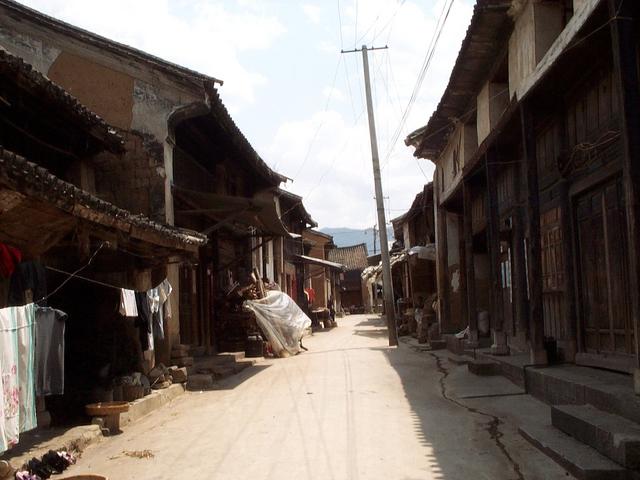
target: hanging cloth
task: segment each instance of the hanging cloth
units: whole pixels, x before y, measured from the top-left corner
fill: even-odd
[[[24,306],[0,309],[0,382],[2,386],[0,396],[0,452],[4,451],[18,443],[19,433],[34,429],[37,423],[36,416],[34,384],[34,329],[35,307],[32,303]]]
[[[22,259],[21,251],[4,243],[0,243],[0,276],[4,278],[10,278],[15,269],[16,265],[20,263]]]
[[[65,321],[68,315],[60,310],[47,307],[37,307],[35,314],[35,338],[36,392],[37,396],[58,395],[64,394]]]
[[[129,317],[138,317],[138,312],[135,294],[134,290],[121,289],[121,295],[120,302],[119,311],[122,316]]]

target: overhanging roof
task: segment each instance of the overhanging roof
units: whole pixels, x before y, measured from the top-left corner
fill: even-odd
[[[293,212],[297,212],[301,220],[302,220],[312,227],[316,227],[319,225],[313,219],[306,209],[303,203],[303,198],[300,196],[279,188],[276,190],[281,202],[282,217],[289,215]]]
[[[251,198],[196,191],[174,185],[171,190],[176,196],[192,206],[193,210],[177,210],[176,215],[187,215],[192,214],[205,215],[216,222],[207,230],[211,231],[225,224],[231,224],[238,223],[257,228],[262,234],[289,237],[291,236],[280,219],[277,210],[273,190],[260,191]]]
[[[477,0],[472,18],[445,91],[435,111],[426,125],[410,133],[405,140],[405,144],[417,148],[413,154],[417,157],[435,159],[442,151],[455,127],[455,121],[464,119],[488,74],[513,23],[507,12],[511,5],[511,1],[499,0]]]
[[[124,140],[113,127],[109,125],[100,117],[86,107],[64,89],[53,82],[19,57],[12,54],[0,47],[0,75],[4,76],[20,88],[26,90],[40,101],[49,101],[68,115],[68,119],[85,128],[89,135],[94,137],[111,151],[118,153],[124,151]]]
[[[344,265],[326,260],[316,258],[303,255],[295,255],[295,258],[302,261],[303,263],[307,263],[312,264],[323,266],[342,271],[346,271],[346,267]]]
[[[156,256],[179,254],[184,251],[196,253],[199,247],[207,242],[207,237],[193,231],[179,228],[153,221],[146,217],[124,210],[56,177],[45,169],[0,147],[0,241],[5,242],[30,251],[34,254],[41,254],[76,227],[80,221],[102,232],[108,237],[112,236],[119,242],[153,245]],[[33,231],[36,224],[39,231]]]

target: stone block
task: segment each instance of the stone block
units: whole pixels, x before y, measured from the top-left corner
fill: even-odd
[[[552,426],[546,425],[524,425],[519,428],[519,433],[529,442],[559,464],[578,479],[599,480],[623,480],[629,478],[626,469],[600,454],[592,448],[567,435]]]
[[[184,357],[180,358],[176,358],[172,361],[179,367],[189,367],[193,366],[194,362],[194,361],[193,357]]]
[[[181,368],[176,366],[173,366],[168,369],[171,375],[174,383],[183,383],[187,381],[188,377],[186,366]]]
[[[214,380],[212,375],[208,374],[195,374],[188,377],[187,385],[187,389],[191,391],[195,391],[204,390],[210,389],[214,387]]]
[[[489,376],[498,375],[500,372],[500,367],[499,363],[478,359],[470,361],[467,366],[469,372],[479,376]]]
[[[618,416],[604,412],[590,405],[564,405],[552,407],[552,424],[557,428],[588,445],[617,463],[627,468],[636,470],[640,468],[640,425]]]

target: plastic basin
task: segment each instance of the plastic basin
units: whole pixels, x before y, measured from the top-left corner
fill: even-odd
[[[93,417],[96,416],[110,416],[120,414],[129,411],[129,403],[122,401],[115,402],[102,402],[85,405],[85,410],[88,415]],[[99,476],[95,478],[105,478]]]

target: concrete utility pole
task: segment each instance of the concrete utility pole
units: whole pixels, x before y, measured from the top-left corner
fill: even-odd
[[[369,75],[368,50],[376,50],[389,48],[387,46],[376,48],[368,48],[364,44],[361,49],[363,58],[363,65],[371,146],[375,191],[377,210],[383,274],[384,303],[388,329],[389,346],[394,346],[398,345],[397,331],[395,317],[395,307],[393,299],[391,270],[388,245],[386,222],[384,206],[384,200],[382,188],[377,141]],[[342,50],[341,53],[349,53],[356,52],[359,50],[354,50],[346,51]]]

